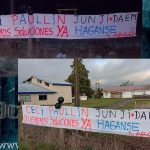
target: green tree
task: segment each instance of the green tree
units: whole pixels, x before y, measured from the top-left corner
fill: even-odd
[[[93,90],[91,88],[91,83],[89,78],[88,80],[88,77],[89,71],[88,71],[83,63],[82,59],[78,59],[78,70],[79,86],[79,90],[80,94],[84,94],[83,93],[87,95],[89,97],[91,97],[93,93]],[[69,66],[72,68],[72,73],[67,77],[66,81],[72,83],[73,85],[73,91],[72,89],[73,93],[74,96],[75,80],[74,69],[75,63],[73,60],[73,64]]]
[[[132,82],[128,80],[129,81],[126,81],[120,84],[122,85],[119,86],[130,86],[134,85],[134,82]]]
[[[95,92],[95,97],[97,98],[101,98],[103,95],[102,91],[104,90],[102,88],[98,88]]]

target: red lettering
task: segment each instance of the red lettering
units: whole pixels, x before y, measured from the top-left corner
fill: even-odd
[[[82,117],[88,117],[88,108],[82,108]]]
[[[45,15],[44,18],[44,24],[50,24],[50,22],[47,22],[46,17]]]
[[[53,34],[53,32],[52,28],[46,28],[32,27],[28,29],[23,28],[25,27],[19,28],[17,27],[14,29],[15,33],[16,31],[15,36],[22,36],[20,37],[29,36],[35,36],[33,35],[42,36],[40,35],[48,36]]]
[[[14,25],[16,25],[16,23],[18,20],[18,16],[16,15],[12,15],[13,26]]]
[[[54,107],[53,106],[49,106],[49,110],[51,115],[54,110]]]
[[[75,127],[79,126],[79,123],[77,119],[63,118],[56,118],[58,117],[55,118],[51,117],[50,119],[51,123],[50,126],[61,126],[59,125],[66,127]]]
[[[130,131],[129,134],[131,136],[146,137],[150,137],[150,132],[135,132],[135,133]]]
[[[91,123],[90,119],[85,118],[87,119],[82,118],[82,128],[87,129],[91,129]]]
[[[4,37],[8,37],[12,35],[11,34],[10,28],[0,28],[0,36]]]
[[[68,37],[68,32],[67,27],[63,25],[64,26],[59,27],[61,26],[57,26],[58,30],[57,38],[59,36],[64,37],[64,36]]]
[[[30,113],[29,108],[30,110],[30,106],[26,106],[26,112],[29,113]]]
[[[66,15],[58,15],[58,25],[60,23],[65,24],[66,20]]]
[[[123,32],[121,32],[114,34],[113,37],[116,38],[127,37],[131,37],[135,36],[135,33],[131,31],[131,32],[126,33],[128,32],[121,33]]]

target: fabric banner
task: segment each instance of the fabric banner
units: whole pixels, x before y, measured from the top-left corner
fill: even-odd
[[[128,13],[119,13],[99,15],[76,15],[54,14],[35,14],[31,15],[25,14],[5,15],[1,15],[0,18],[0,38],[42,38],[65,39],[83,39],[106,38],[113,38],[132,37],[136,36],[136,26],[137,22],[138,14],[137,12],[130,12]]]
[[[97,132],[116,134],[132,136],[146,137],[150,137],[150,110],[148,109],[142,109],[120,110],[106,109],[90,108],[78,107],[62,106],[61,109],[57,109],[53,106],[28,105],[27,105],[23,105],[22,107],[23,113],[23,118],[22,122],[26,124],[49,127],[62,128],[80,130],[86,131]]]

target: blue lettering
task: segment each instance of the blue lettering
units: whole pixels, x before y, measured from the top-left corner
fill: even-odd
[[[79,26],[81,27],[75,26],[75,34],[77,35],[81,35],[79,36],[83,35],[87,35],[85,36],[89,35],[93,35],[106,34],[115,34],[116,32],[116,30],[117,26],[115,25],[111,25],[113,26],[88,26],[90,27],[86,26]],[[105,114],[106,116],[108,115],[106,114]]]
[[[139,131],[139,126],[138,128],[139,123],[137,123],[133,122],[132,125],[132,131]]]
[[[118,26],[114,25],[112,26],[110,26],[110,33],[114,33],[112,34],[116,33],[116,27]]]
[[[94,33],[94,26],[90,26],[88,30],[89,35],[93,35]]]
[[[77,26],[75,26],[75,31],[77,36],[79,31],[81,33],[79,35],[83,34],[82,33],[82,25],[81,28],[77,28]]]
[[[127,129],[128,131],[131,130],[131,122],[128,122],[127,125]]]
[[[99,129],[101,124],[102,127],[101,127],[103,130],[104,122],[103,120],[102,120],[97,120],[98,126]]]
[[[20,26],[22,21],[24,25],[25,23],[26,25],[26,22],[24,14],[22,14],[20,20]]]
[[[60,114],[58,112],[58,109],[55,109],[54,112],[54,116],[56,113],[56,115]]]
[[[104,33],[104,26],[100,27],[99,28],[99,33],[105,34]]]
[[[78,107],[78,113],[79,113],[78,117],[80,117],[80,107]]]
[[[66,113],[64,114],[68,116],[69,114],[67,112],[67,108],[65,106],[65,111]]]
[[[96,26],[95,29],[95,35],[96,33],[99,34],[98,26]]]
[[[110,124],[110,128],[111,130],[115,130],[115,121],[111,121]]]
[[[101,120],[97,120],[97,122],[98,128],[108,130],[124,131],[139,131],[139,126],[138,128],[139,123],[132,122],[134,123],[128,122],[115,121]]]
[[[40,22],[39,17],[40,16],[36,15],[36,20],[37,24],[42,24],[42,22]]]
[[[86,25],[83,30],[83,35],[87,33],[88,35],[88,31]]]
[[[35,109],[34,106],[31,106],[31,113],[35,114],[33,113],[35,113]]]
[[[105,123],[105,127],[103,128],[108,128],[109,130],[110,126],[110,125],[109,121],[106,121]]]

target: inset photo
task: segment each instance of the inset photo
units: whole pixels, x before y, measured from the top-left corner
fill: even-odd
[[[38,149],[43,148],[54,149],[74,149],[76,150],[81,149],[85,150],[88,146],[90,149],[99,150],[99,147],[109,149],[111,147],[115,147],[122,150],[131,149],[140,149],[140,147],[147,148],[145,143],[149,143],[149,120],[150,98],[150,67],[149,69],[150,60],[134,59],[82,59],[77,58],[73,59],[19,59],[18,64],[18,86],[19,118],[19,145],[23,146],[28,149]],[[132,145],[127,145],[125,142],[132,143]],[[140,145],[136,144],[140,139]],[[110,143],[106,142],[109,138]],[[84,143],[83,141],[89,141]]]

